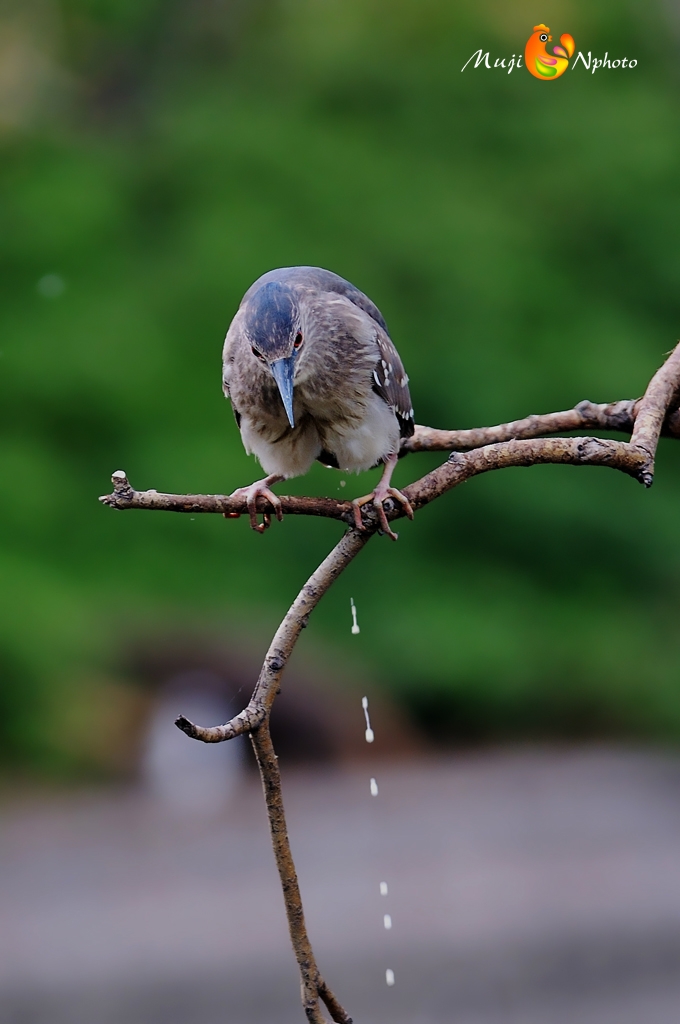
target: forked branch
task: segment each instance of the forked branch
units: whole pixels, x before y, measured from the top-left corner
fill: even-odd
[[[415,511],[475,475],[506,467],[545,464],[598,465],[620,470],[648,487],[653,483],[655,456],[660,434],[680,438],[680,344],[651,380],[642,399],[621,401],[604,406],[582,401],[573,410],[533,416],[501,425],[470,430],[444,431],[418,425],[413,437],[403,443],[402,454],[424,451],[448,451],[452,453],[444,464],[403,489]],[[323,1024],[322,1002],[336,1024],[351,1024],[351,1019],[325,984],[319,972],[305,926],[303,908],[285,820],[278,765],[269,730],[269,716],[286,664],[312,610],[337,578],[378,529],[377,518],[368,505],[363,508],[363,531],[350,528],[305,584],[279,626],[268,651],[248,707],[222,726],[198,726],[181,715],[175,724],[190,737],[205,742],[221,742],[249,732],[260,769],[275,856],[282,886],[291,939],[300,971],[304,1011],[310,1024]],[[219,495],[179,495],[133,490],[122,470],[113,474],[114,492],[99,500],[120,511],[133,508],[198,513],[247,514],[246,499]],[[327,498],[281,497],[282,513],[321,516],[353,524],[351,503]],[[629,442],[592,436],[549,437],[546,435],[590,429],[632,433]],[[404,513],[402,506],[389,501],[384,504],[388,519],[399,519]],[[273,511],[266,498],[259,498],[258,511],[270,515]]]

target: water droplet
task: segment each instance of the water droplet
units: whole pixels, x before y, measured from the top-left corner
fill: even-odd
[[[38,280],[36,287],[39,294],[44,298],[53,299],[60,297],[64,292],[66,285],[64,280],[60,275],[53,273],[45,275]]]
[[[362,697],[362,706],[364,713],[366,723],[365,738],[367,743],[373,743],[375,737],[371,726],[368,709],[368,697]]]

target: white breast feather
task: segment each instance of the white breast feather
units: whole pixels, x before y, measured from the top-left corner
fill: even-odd
[[[341,469],[351,472],[361,472],[371,468],[389,455],[399,450],[399,427],[394,413],[379,396],[371,393],[366,404],[365,413],[361,420],[340,425],[323,423],[321,439],[324,448],[334,453]]]
[[[275,473],[287,478],[299,476],[307,473],[313,463],[321,453],[322,447],[316,427],[312,421],[307,420],[304,427],[290,432],[279,440],[268,440],[261,432],[256,429],[250,418],[243,415],[240,428],[242,440],[247,453],[255,455],[267,474]]]

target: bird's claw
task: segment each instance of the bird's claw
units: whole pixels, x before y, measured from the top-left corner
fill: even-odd
[[[361,507],[366,504],[372,503],[376,511],[381,531],[388,535],[393,540],[397,541],[398,535],[390,527],[383,504],[384,499],[391,498],[402,506],[407,517],[412,520],[414,516],[413,508],[405,495],[397,489],[390,486],[382,487],[378,485],[374,492],[361,498],[355,499],[351,502],[355,527],[360,530],[365,530],[361,513]]]
[[[254,483],[248,486],[239,488],[229,496],[233,498],[245,498],[248,510],[251,528],[258,533],[263,533],[271,524],[271,514],[266,511],[262,513],[262,523],[258,523],[257,500],[261,495],[273,506],[277,521],[283,521],[283,514],[281,500],[268,486],[265,480]],[[239,518],[241,513],[224,513],[225,518]]]

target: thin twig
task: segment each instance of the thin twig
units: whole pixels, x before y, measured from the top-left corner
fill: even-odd
[[[639,479],[648,460],[646,454],[628,443],[592,437],[548,438],[528,440],[512,440],[488,445],[465,453],[453,452],[444,464],[403,490],[415,511],[474,476],[493,470],[512,467],[527,467],[542,464],[601,465],[620,470]],[[396,516],[387,513],[389,519],[398,516],[400,509],[395,509]]]
[[[403,489],[414,509],[420,508],[475,475],[502,468],[545,464],[598,465],[620,470],[649,487],[653,481],[654,461],[660,433],[680,438],[680,344],[651,380],[643,398],[601,405],[581,401],[573,410],[533,416],[496,426],[471,430],[443,431],[418,425],[413,437],[404,443],[401,452],[452,451],[444,464]],[[323,1024],[322,1001],[336,1023],[351,1024],[351,1020],[321,978],[307,933],[299,888],[287,832],[278,766],[269,731],[269,716],[285,666],[314,606],[379,527],[377,518],[368,505],[363,515],[364,531],[350,529],[305,584],[274,635],[249,705],[225,725],[211,727],[197,726],[181,715],[175,723],[190,737],[207,742],[220,742],[246,732],[250,733],[262,779],[275,856],[283,890],[291,938],[301,975],[303,1005],[309,1024]],[[247,513],[246,499],[217,495],[178,495],[132,490],[124,471],[113,473],[114,492],[99,500],[118,510],[135,508],[198,513]],[[281,497],[283,513],[322,516],[351,523],[352,513],[349,503],[326,498]],[[548,437],[544,435],[579,430],[587,428],[633,433],[630,442],[591,437]],[[387,500],[384,506],[389,520],[405,514],[401,506]],[[269,502],[263,498],[258,502],[258,512],[271,512]]]
[[[306,929],[302,902],[288,835],[283,804],[279,769],[269,730],[269,718],[272,705],[280,687],[281,676],[301,632],[306,626],[311,612],[340,574],[370,539],[371,533],[350,529],[306,582],[278,628],[267,653],[253,694],[247,708],[225,725],[203,728],[180,715],[175,724],[189,736],[207,743],[224,741],[249,731],[261,775],[274,852],[282,887],[291,941],[301,974],[302,1002],[310,1024],[323,1024],[324,1019],[319,1006],[319,999],[325,1003],[333,1020],[339,1024],[351,1024],[351,1019],[321,977]]]
[[[528,439],[553,434],[588,429],[612,430],[631,433],[635,420],[635,410],[639,400],[625,400],[608,404],[596,404],[585,399],[570,410],[544,414],[533,414],[519,420],[488,427],[457,430],[443,430],[417,425],[414,435],[402,442],[401,452],[468,450],[499,442],[516,439]]]
[[[224,741],[259,727],[266,719],[279,689],[281,676],[301,632],[306,626],[312,610],[347,565],[359,552],[371,537],[371,533],[350,529],[306,582],[280,624],[267,652],[252,696],[246,708],[224,725],[205,727],[196,725],[180,715],[175,724],[191,738],[210,743]]]
[[[118,470],[111,476],[115,491],[99,498],[100,502],[117,510],[141,509],[170,511],[189,514],[218,513],[231,516],[237,514],[248,514],[246,498],[225,495],[175,494],[162,493],[155,490],[137,491],[132,488],[124,471]],[[287,515],[309,515],[345,520],[349,526],[353,521],[350,503],[328,498],[317,498],[286,496],[281,498],[283,513]],[[257,511],[261,513],[276,513],[264,495],[257,498]]]
[[[342,1007],[321,977],[307,932],[298,880],[290,846],[284,810],[278,761],[271,739],[268,716],[266,720],[251,733],[251,739],[260,771],[267,810],[272,842],[284,898],[291,940],[300,972],[302,1001],[307,1019],[311,1024],[325,1024],[319,1003],[320,999],[325,1003],[331,1014],[332,1020],[338,1024],[352,1024],[352,1019]]]

